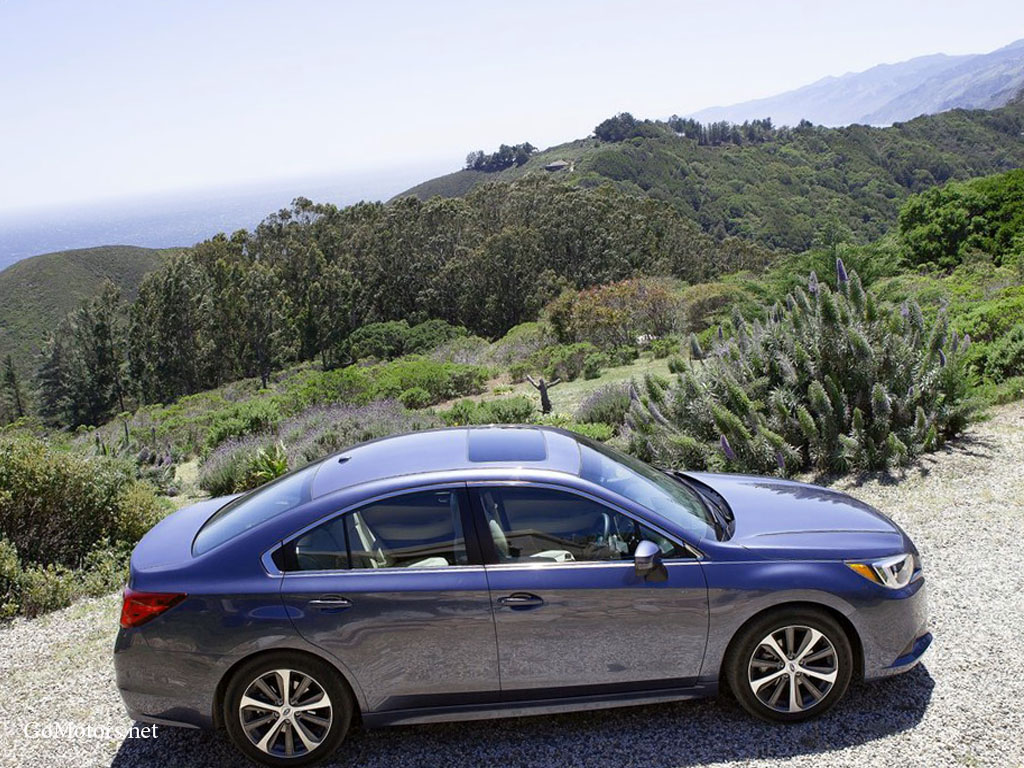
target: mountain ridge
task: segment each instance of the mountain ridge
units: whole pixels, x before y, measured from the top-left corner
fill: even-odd
[[[796,125],[802,120],[833,127],[858,123],[881,126],[955,108],[997,108],[1006,104],[1024,87],[1024,38],[987,53],[958,55],[930,54],[895,63],[882,63],[861,71],[826,77],[789,91],[731,105],[709,107],[690,114],[692,118],[707,122],[725,120],[733,122],[770,117],[778,125]]]

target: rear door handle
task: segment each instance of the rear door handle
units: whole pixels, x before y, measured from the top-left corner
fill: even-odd
[[[518,609],[538,607],[544,604],[544,600],[540,597],[531,593],[521,592],[517,592],[510,595],[498,598],[498,603],[509,608]]]
[[[352,601],[342,596],[329,595],[308,601],[308,605],[324,612],[336,612],[352,607]]]

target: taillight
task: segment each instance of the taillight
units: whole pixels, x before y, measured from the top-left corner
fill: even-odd
[[[123,601],[120,622],[121,627],[127,628],[138,627],[181,602],[187,595],[183,593],[164,593],[136,591],[126,587],[123,594]]]

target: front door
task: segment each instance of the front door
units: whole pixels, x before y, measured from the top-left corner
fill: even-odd
[[[473,488],[474,502],[482,513],[486,536],[492,539],[497,563],[486,566],[497,632],[502,697],[508,700],[621,692],[693,685],[699,675],[708,631],[707,589],[701,566],[684,548],[628,515],[588,497],[562,489],[522,485],[492,485]],[[634,572],[633,549],[644,538],[660,545],[668,578],[663,581],[645,581]]]
[[[297,537],[286,546],[282,594],[301,636],[332,654],[350,671],[364,693],[371,711],[496,701],[499,694],[496,642],[484,567],[470,562],[463,532],[467,502],[465,486],[417,491],[382,499],[338,515]]]

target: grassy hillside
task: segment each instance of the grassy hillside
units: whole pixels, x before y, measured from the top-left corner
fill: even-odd
[[[619,189],[670,201],[707,231],[719,235],[738,235],[777,248],[799,251],[811,246],[826,219],[832,218],[862,243],[880,237],[894,223],[901,203],[911,194],[952,179],[963,179],[1024,166],[1024,105],[1016,104],[994,111],[955,110],[881,128],[858,125],[835,129],[811,126],[762,132],[748,139],[740,134],[719,143],[703,143],[675,132],[667,123],[642,122],[636,136],[620,141],[579,140],[540,151],[521,166],[494,173],[463,171],[420,184],[406,193],[423,198],[433,195],[456,196],[486,181],[508,181],[529,174],[549,174],[542,167],[557,158],[572,162],[572,168],[550,174],[589,187],[612,181]]]
[[[39,255],[18,262],[0,272],[0,359],[10,353],[21,372],[27,375],[33,370],[35,354],[43,337],[70,311],[74,309],[84,300],[96,295],[107,279],[120,287],[124,298],[133,298],[144,275],[152,271],[162,264],[167,255],[180,249],[152,249],[130,246],[102,246]]]

